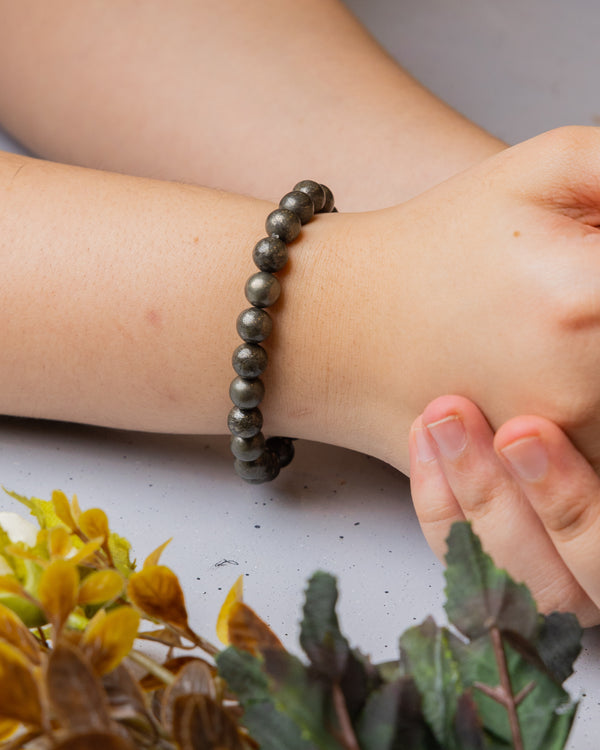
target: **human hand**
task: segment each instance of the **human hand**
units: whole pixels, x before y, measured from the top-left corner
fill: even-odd
[[[415,421],[410,432],[411,486],[415,508],[425,536],[433,551],[442,559],[446,549],[445,541],[452,523],[461,520],[470,520],[485,549],[499,566],[505,567],[514,578],[527,584],[542,611],[573,611],[585,626],[600,624],[600,479],[589,464],[554,423],[536,416],[519,416],[508,421],[494,434],[482,413],[473,403],[459,396],[444,396],[433,401]]]
[[[354,269],[363,287],[377,290],[364,356],[363,391],[357,403],[367,400],[378,414],[360,447],[407,471],[407,428],[428,402],[441,393],[460,393],[480,406],[494,428],[517,414],[540,414],[559,425],[597,469],[600,465],[600,230],[600,130],[595,128],[566,128],[552,131],[503,152],[394,209],[365,215],[368,237],[376,249],[371,260],[373,269]]]

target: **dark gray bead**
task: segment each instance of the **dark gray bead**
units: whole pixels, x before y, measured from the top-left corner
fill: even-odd
[[[323,207],[320,212],[323,213],[327,213],[332,212],[335,202],[333,194],[331,190],[325,185],[321,185],[325,195],[325,202]]]
[[[299,217],[293,212],[284,208],[277,208],[268,215],[265,225],[267,233],[271,236],[280,238],[283,242],[292,242],[298,235],[301,228],[301,223]]]
[[[251,304],[260,308],[268,307],[274,304],[280,296],[281,288],[279,280],[271,273],[261,271],[252,275],[247,281],[245,287],[245,293],[246,297]]]
[[[259,379],[248,380],[238,376],[232,380],[229,390],[230,397],[233,403],[241,409],[251,409],[259,405],[264,396],[265,390],[263,382]]]
[[[229,411],[227,423],[229,431],[235,436],[246,438],[250,438],[255,436],[262,430],[263,420],[262,414],[258,408],[243,410],[236,406]]]
[[[314,204],[312,199],[304,192],[297,189],[286,194],[281,200],[279,204],[280,208],[285,208],[297,214],[302,224],[305,224],[313,218],[314,212]]]
[[[288,260],[288,251],[284,242],[278,238],[274,237],[268,237],[260,240],[253,249],[253,258],[254,262],[259,269],[266,272],[276,272],[284,268]]]
[[[235,471],[238,475],[247,482],[253,484],[258,484],[270,481],[276,478],[280,471],[279,463],[275,454],[270,451],[265,451],[260,457],[253,461],[244,461],[237,458],[234,462]]]
[[[295,451],[293,441],[291,438],[281,437],[272,437],[266,440],[266,449],[274,451],[278,457],[280,468],[283,468],[289,464],[294,457]]]
[[[250,379],[259,377],[266,369],[268,359],[266,350],[258,344],[243,343],[236,348],[232,356],[232,364],[234,369],[237,374],[244,378]]]
[[[255,307],[244,310],[238,317],[237,322],[237,331],[240,337],[245,341],[251,343],[258,343],[268,338],[272,330],[272,320],[267,312]]]
[[[313,201],[315,214],[316,213],[322,210],[325,203],[325,194],[322,187],[318,182],[311,180],[303,180],[295,185],[293,189],[295,191],[297,190],[306,193]]]
[[[230,442],[231,451],[235,457],[243,461],[251,461],[255,460],[261,456],[265,450],[265,437],[260,431],[258,434],[250,438],[244,438],[237,436],[232,436]]]

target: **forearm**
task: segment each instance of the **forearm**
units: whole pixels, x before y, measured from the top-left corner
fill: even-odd
[[[0,122],[34,152],[51,159],[141,175],[192,182],[275,200],[284,188],[307,175],[332,185],[344,210],[365,210],[401,202],[500,149],[502,144],[443,104],[397,66],[337,0],[308,0],[300,6],[291,0],[266,0],[250,3],[167,0],[139,3],[123,0],[93,4],[62,0],[49,4],[40,0],[0,0]]]
[[[123,428],[171,432],[224,433],[229,409],[228,384],[233,377],[231,354],[240,341],[235,330],[235,318],[248,304],[243,294],[244,282],[256,269],[252,262],[252,247],[265,234],[264,221],[273,204],[205,189],[58,165],[6,154],[0,160],[0,256],[3,271],[0,280],[2,346],[0,350],[0,413],[83,422]],[[264,346],[273,354],[264,379],[268,392],[264,403],[265,431],[339,442],[338,416],[345,399],[353,399],[353,393],[331,391],[346,367],[339,358],[348,337],[334,335],[345,315],[333,290],[344,245],[338,242],[350,217],[323,214],[302,229],[300,240],[290,245],[289,278],[282,272],[283,295],[273,310],[276,330]]]

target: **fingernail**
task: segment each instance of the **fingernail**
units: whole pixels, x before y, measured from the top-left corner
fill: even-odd
[[[451,415],[441,420],[428,424],[427,428],[434,439],[441,453],[446,457],[452,459],[460,455],[466,446],[467,442],[467,437],[465,429],[461,419],[456,415]]]
[[[531,436],[516,441],[500,450],[502,454],[508,461],[519,478],[529,482],[534,482],[542,480],[546,476],[549,465],[549,459],[547,451],[541,440],[536,436]]]
[[[421,426],[413,428],[415,439],[415,443],[418,460],[422,463],[427,463],[435,459],[436,457],[435,453],[428,440],[424,430]]]

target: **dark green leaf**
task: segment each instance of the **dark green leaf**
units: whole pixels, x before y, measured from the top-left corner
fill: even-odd
[[[487,746],[480,718],[478,714],[476,705],[470,692],[466,692],[459,696],[457,710],[455,717],[455,730],[458,746],[463,750],[485,750]]]
[[[535,686],[518,707],[518,715],[526,750],[558,750],[564,747],[575,709],[569,702],[567,693],[548,675],[545,669],[539,669],[505,642],[504,644],[512,690],[515,695],[533,681]],[[472,688],[472,693],[487,736],[495,738],[493,747],[512,747],[510,729],[506,709],[473,685],[478,682],[493,687],[498,685],[500,681],[491,639],[486,635],[468,644],[453,640],[450,646],[458,664],[463,684]]]
[[[423,712],[437,739],[443,747],[452,750],[457,747],[454,737],[454,722],[459,697],[463,691],[458,665],[450,647],[450,641],[457,639],[445,629],[438,627],[432,618],[428,618],[422,625],[409,629],[401,636],[400,641],[403,659],[407,667],[407,671],[412,675],[423,699]]]
[[[357,725],[357,735],[361,750],[441,750],[441,747],[430,730],[421,711],[421,698],[413,680],[408,677],[402,677],[384,686],[371,694]]]
[[[349,653],[345,669],[340,680],[340,687],[343,693],[348,713],[352,721],[357,716],[364,706],[368,696],[372,691],[381,685],[382,681],[378,671],[368,658],[357,649],[353,649]]]
[[[534,637],[538,624],[538,616],[534,600],[525,585],[515,583],[506,572],[495,567],[490,556],[483,552],[480,542],[467,522],[458,522],[453,525],[448,539],[447,568],[445,573],[447,601],[445,607],[450,622],[460,631],[470,638],[477,638],[494,626],[502,630],[512,630],[527,638]]]
[[[320,674],[331,681],[339,681],[344,671],[350,650],[346,638],[341,634],[335,609],[338,596],[337,586],[335,578],[325,572],[316,572],[309,581],[303,611],[304,615],[301,625],[300,642],[314,669]]]
[[[559,683],[563,683],[573,672],[573,664],[581,650],[581,642],[583,631],[575,615],[568,613],[554,612],[547,616],[543,617],[543,623],[537,635],[535,642],[539,655],[549,671]]]
[[[321,681],[312,677],[306,667],[293,655],[281,650],[265,651],[262,659],[231,647],[216,656],[219,672],[239,699],[244,709],[243,721],[263,750],[270,747],[329,750],[342,750],[340,746],[329,731],[335,725],[329,692]]]

